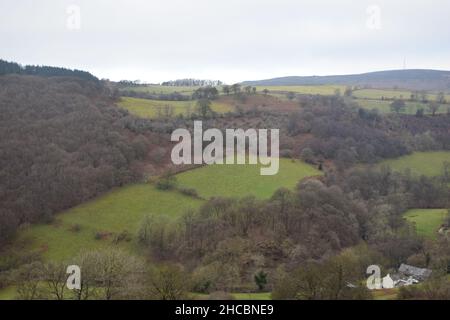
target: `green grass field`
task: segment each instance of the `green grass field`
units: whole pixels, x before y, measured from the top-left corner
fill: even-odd
[[[306,177],[320,175],[320,171],[311,166],[299,161],[294,161],[287,159],[280,159],[280,165],[278,174],[271,176],[260,176],[260,165],[210,165],[194,170],[182,173],[177,176],[180,186],[186,187],[195,188],[200,195],[206,198],[217,196],[238,197],[251,194],[259,198],[269,198],[275,190],[281,187],[293,188],[298,181]]]
[[[237,300],[271,300],[271,293],[269,292],[264,292],[262,293],[232,293],[233,298]]]
[[[392,289],[388,289],[374,290],[371,292],[374,300],[393,300],[397,299],[398,294],[399,290],[398,288],[394,288]]]
[[[263,292],[259,293],[230,293],[229,295],[235,300],[271,300],[271,292]],[[192,294],[192,298],[196,300],[208,300],[209,298],[209,294],[193,293]]]
[[[138,254],[135,235],[141,221],[147,215],[153,214],[177,217],[190,208],[195,209],[204,201],[183,195],[176,191],[160,191],[150,184],[136,184],[116,189],[106,194],[57,215],[54,222],[50,224],[42,224],[29,226],[19,233],[17,244],[25,244],[26,249],[37,250],[41,252],[45,260],[65,260],[76,255],[83,249],[97,249],[114,245]],[[292,189],[301,178],[322,174],[318,170],[301,162],[281,159],[279,174],[272,176],[260,176],[259,166],[253,165],[218,165],[208,166],[182,173],[177,176],[180,185],[195,188],[203,197],[218,196],[241,196],[252,194],[260,198],[269,198],[277,188],[284,186]],[[130,235],[130,241],[122,241],[117,244],[113,243],[115,236],[125,231]],[[102,239],[96,240],[97,233],[103,234]],[[74,226],[79,226],[79,231],[74,231]]]
[[[443,165],[445,161],[450,162],[450,152],[415,152],[415,153],[395,159],[391,159],[382,161],[380,165],[385,165],[390,167],[394,170],[399,171],[403,171],[406,169],[410,169],[412,173],[420,175],[433,176],[437,176],[443,174]]]
[[[300,86],[256,86],[258,92],[261,92],[265,89],[269,90],[269,93],[292,92],[301,94],[324,95],[334,95],[337,89],[340,90],[341,94],[345,94],[344,93],[346,87],[341,85],[304,85]]]
[[[0,300],[11,300],[15,299],[16,295],[16,287],[12,286],[11,287],[7,287],[2,289],[0,289]]]
[[[168,108],[172,109],[174,116],[182,114],[185,116],[196,112],[196,101],[166,101],[145,99],[126,97],[122,97],[118,105],[118,106],[127,110],[133,115],[145,118],[155,118],[163,116]],[[218,113],[226,113],[234,110],[234,107],[230,105],[213,101],[211,106],[212,110]]]
[[[113,236],[126,230],[132,236],[132,241],[117,244],[131,250],[135,249],[135,234],[143,217],[150,214],[166,215],[170,217],[176,217],[183,213],[186,209],[199,207],[201,201],[182,195],[178,192],[160,191],[150,184],[136,184],[117,189],[91,201],[85,203],[56,216],[56,220],[51,224],[34,225],[23,231],[20,235],[21,240],[30,239],[32,249],[42,250],[44,258],[51,260],[64,260],[75,255],[82,249],[96,249],[112,245]],[[112,234],[100,240],[96,240],[94,235],[98,232]],[[74,225],[78,225],[82,228],[77,232],[70,230]]]
[[[406,212],[404,216],[407,220],[414,224],[416,228],[417,234],[426,238],[431,239],[436,239],[437,235],[437,231],[444,221],[447,214],[447,209],[413,209]]]

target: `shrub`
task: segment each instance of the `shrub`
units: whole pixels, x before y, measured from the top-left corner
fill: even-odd
[[[127,242],[131,241],[131,236],[130,234],[126,229],[115,236],[113,242],[116,244],[122,241],[126,241]]]
[[[266,273],[263,271],[259,271],[258,273],[254,275],[254,279],[255,283],[260,291],[264,290],[265,287],[267,283],[267,273]]]
[[[156,185],[157,189],[162,190],[170,190],[176,187],[177,181],[175,176],[171,174],[164,174],[156,183]]]
[[[101,240],[103,238],[103,234],[100,232],[96,232],[94,236],[95,240]]]
[[[178,191],[184,195],[196,198],[200,198],[199,197],[197,190],[193,188],[179,188]]]
[[[79,224],[73,224],[75,225],[71,225],[70,230],[71,231],[77,233],[81,231],[81,225]]]
[[[109,232],[103,232],[97,231],[94,236],[95,240],[102,240],[106,238],[112,234]]]
[[[307,163],[313,164],[314,162],[314,152],[309,148],[304,148],[302,151],[300,156],[303,161]]]

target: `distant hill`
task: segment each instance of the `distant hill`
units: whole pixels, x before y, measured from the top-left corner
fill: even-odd
[[[246,81],[242,83],[243,85],[262,86],[279,86],[302,85],[326,85],[335,84],[339,85],[366,86],[376,88],[391,88],[396,87],[404,89],[429,90],[433,90],[450,91],[450,71],[446,71],[419,69],[411,69],[409,70],[397,70],[373,72],[360,74],[346,75],[314,76],[294,76],[284,77],[255,81]]]
[[[0,59],[0,75],[14,74],[27,75],[31,75],[47,77],[59,76],[68,77],[73,77],[85,79],[85,80],[98,81],[98,79],[90,73],[85,71],[68,69],[64,68],[47,66],[42,66],[28,65],[24,66],[14,62],[10,62]]]

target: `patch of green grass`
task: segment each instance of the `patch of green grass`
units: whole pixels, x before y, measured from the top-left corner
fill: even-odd
[[[269,90],[269,93],[292,92],[301,94],[324,95],[334,95],[337,89],[341,91],[339,92],[343,95],[346,87],[341,85],[302,85],[298,86],[256,86],[258,92],[261,92],[265,89]]]
[[[410,169],[412,173],[420,175],[433,176],[440,176],[443,172],[443,165],[445,161],[450,162],[450,152],[445,152],[416,152],[410,155],[404,156],[399,158],[386,160],[381,162],[381,165],[385,165],[390,167],[394,170],[399,171],[403,171],[406,169]]]
[[[414,224],[418,235],[422,236],[429,239],[436,239],[437,235],[437,231],[444,221],[447,215],[447,209],[412,209],[405,212],[404,216],[408,221]]]
[[[136,233],[143,218],[147,215],[153,214],[177,217],[190,208],[195,210],[204,201],[183,195],[175,191],[160,191],[150,184],[135,184],[116,189],[106,194],[57,215],[51,224],[43,224],[33,225],[23,229],[18,236],[17,243],[28,243],[27,249],[40,251],[46,260],[64,261],[76,255],[83,250],[99,249],[114,246],[122,248],[132,253],[139,253],[139,247],[136,241]],[[240,196],[251,194],[261,198],[269,198],[277,188],[284,186],[292,189],[301,178],[322,174],[318,170],[301,162],[281,159],[279,174],[272,176],[260,176],[259,165],[218,165],[208,166],[182,173],[177,176],[181,186],[194,187],[203,197],[220,196]],[[126,231],[130,240],[114,243],[115,237]]]
[[[177,217],[189,208],[195,208],[202,204],[200,200],[184,196],[177,192],[157,190],[152,184],[135,184],[118,189],[57,215],[55,221],[51,224],[43,224],[30,226],[20,234],[21,238],[30,240],[32,249],[40,250],[45,258],[49,260],[64,260],[76,255],[83,249],[97,249],[115,245],[131,251],[136,250],[136,232],[143,217],[150,214],[166,215],[170,217]],[[113,244],[114,236],[126,230],[131,235],[131,242],[123,241],[118,244]],[[102,239],[96,241],[95,236],[99,232],[105,235]],[[72,231],[75,225],[80,227],[79,231]]]
[[[394,288],[390,289],[372,290],[372,295],[375,301],[376,300],[396,300],[398,296],[399,289],[397,288]]]
[[[14,300],[16,296],[16,287],[12,286],[8,287],[0,289],[0,300]]]
[[[237,300],[271,300],[271,292],[265,292],[261,293],[232,293],[233,298]]]
[[[241,164],[227,165],[210,165],[194,170],[182,173],[177,176],[180,186],[192,188],[196,189],[200,196],[207,198],[215,196],[232,197],[240,197],[244,195],[253,195],[259,198],[269,198],[279,187],[294,188],[298,181],[306,177],[319,175],[323,174],[312,166],[299,161],[281,158],[280,161],[279,171],[276,175],[268,176],[264,176],[260,175],[260,165]]]
[[[169,111],[169,115],[174,116],[181,114],[185,116],[196,112],[197,108],[196,101],[167,101],[144,99],[128,97],[122,97],[118,104],[118,106],[127,110],[133,115],[145,118],[155,118],[163,116]],[[234,110],[233,106],[223,103],[213,101],[211,106],[212,110],[218,113],[226,113]]]

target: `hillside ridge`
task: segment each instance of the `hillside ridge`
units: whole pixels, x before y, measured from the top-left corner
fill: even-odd
[[[405,70],[391,70],[370,72],[358,74],[318,76],[290,76],[267,79],[242,82],[242,85],[265,86],[314,85],[327,85],[334,84],[366,86],[377,88],[390,88],[394,87],[421,90],[450,90],[450,71],[427,69],[407,69]]]

